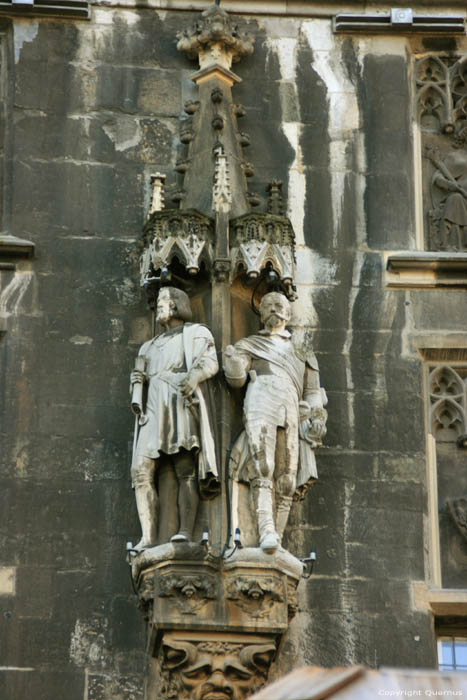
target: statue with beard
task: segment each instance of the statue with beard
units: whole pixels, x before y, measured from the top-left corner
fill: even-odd
[[[230,466],[232,478],[249,483],[253,514],[257,520],[260,547],[266,551],[273,551],[279,547],[288,518],[293,498],[303,492],[317,476],[314,449],[319,446],[326,431],[327,413],[324,408],[327,402],[325,392],[320,386],[319,371],[314,353],[297,349],[291,339],[291,333],[285,328],[291,316],[290,303],[282,293],[270,292],[263,297],[259,309],[264,329],[226,348],[224,362],[225,377],[231,386],[240,388],[248,382],[243,407],[244,431],[233,447]]]

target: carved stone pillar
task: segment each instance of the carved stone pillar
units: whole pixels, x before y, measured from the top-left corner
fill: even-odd
[[[266,355],[247,377],[261,386],[266,374],[285,390],[275,392],[289,399],[276,413],[295,417],[286,424],[269,421],[268,448],[272,470],[266,486],[247,488],[267,479],[247,478],[251,448],[246,440],[232,440],[240,425],[243,399],[230,393],[230,378],[205,372],[206,403],[197,393],[191,401],[186,385],[182,391],[185,402],[178,415],[199,418],[204,407],[217,421],[217,431],[211,431],[217,459],[216,480],[222,494],[203,499],[200,479],[189,484],[197,504],[197,520],[183,542],[178,534],[170,540],[170,495],[183,479],[183,463],[176,471],[177,481],[163,481],[175,457],[141,455],[159,463],[134,469],[133,482],[149,489],[159,510],[159,539],[145,539],[134,549],[128,546],[132,575],[148,627],[148,653],[157,672],[149,674],[146,700],[201,700],[205,698],[242,700],[265,684],[270,664],[297,608],[296,591],[304,569],[300,560],[279,546],[293,498],[317,477],[313,452],[325,431],[325,393],[320,389],[317,361],[309,348],[297,347],[285,325],[290,318],[290,301],[295,300],[295,233],[285,214],[280,181],[272,181],[265,210],[251,211],[261,200],[248,190],[247,179],[255,173],[252,165],[244,159],[243,149],[249,145],[249,137],[237,128],[245,109],[232,101],[232,87],[241,80],[231,69],[232,63],[253,52],[253,42],[220,7],[212,5],[193,26],[178,35],[178,49],[199,62],[199,70],[191,77],[198,89],[198,99],[184,105],[188,118],[182,125],[180,136],[185,151],[175,167],[182,180],[172,198],[179,206],[165,209],[164,176],[159,173],[152,177],[153,192],[151,210],[144,231],[141,259],[141,285],[151,289],[152,308],[166,296],[159,291],[164,285],[179,286],[198,302],[193,320],[210,326],[219,358],[227,356],[232,339],[232,317],[249,314],[249,328],[257,330],[257,303],[271,290],[270,300],[279,297],[284,307],[280,325],[266,343]],[[169,374],[150,370],[148,374],[134,372],[132,381],[154,386],[166,382],[177,391],[177,375],[202,375],[207,355],[201,348],[188,364],[186,346],[182,347],[184,358]],[[272,545],[261,538],[261,524],[256,521],[255,497],[269,497],[268,508],[278,530]],[[193,336],[211,338],[204,325],[187,322]],[[190,457],[202,459],[205,446],[197,443]],[[233,543],[233,532],[238,525],[245,530]],[[157,337],[141,349],[140,356],[146,355]],[[213,378],[215,401],[208,401]],[[144,511],[148,502],[141,498],[140,511]],[[181,521],[182,504],[179,498],[178,514]],[[263,324],[272,315],[261,314]],[[177,419],[170,426],[175,435]],[[143,396],[140,414],[144,415]]]

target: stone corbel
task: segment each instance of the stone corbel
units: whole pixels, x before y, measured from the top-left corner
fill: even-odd
[[[214,279],[218,282],[222,282],[226,281],[229,277],[231,269],[231,263],[230,258],[217,258],[214,262],[213,269],[213,273]]]
[[[224,633],[204,634],[177,632],[169,632],[164,635],[159,652],[160,678],[160,689],[156,696],[162,700],[189,700],[200,697],[232,698],[243,700],[261,688],[266,682],[270,665],[276,652],[276,645],[273,637],[261,636],[252,637],[233,633]]]

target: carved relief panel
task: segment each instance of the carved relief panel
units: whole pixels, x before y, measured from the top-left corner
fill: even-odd
[[[425,249],[437,251],[467,251],[467,152],[466,147],[467,125],[467,57],[453,57],[430,55],[417,60],[415,66],[418,117],[422,136],[422,159]]]

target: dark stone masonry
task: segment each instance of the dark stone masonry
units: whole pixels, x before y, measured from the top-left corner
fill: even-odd
[[[467,241],[467,197],[459,189],[462,175],[445,172],[455,137],[443,131],[447,119],[431,101],[430,121],[420,114],[415,62],[429,53],[455,65],[466,53],[465,35],[442,37],[388,31],[377,35],[332,33],[332,16],[341,11],[366,12],[366,3],[297,3],[297,11],[285,16],[280,2],[271,2],[267,13],[254,1],[234,4],[234,20],[255,38],[255,51],[231,67],[243,81],[232,87],[233,101],[246,107],[239,126],[252,140],[244,155],[256,168],[247,188],[261,197],[256,211],[267,212],[267,183],[280,179],[295,233],[298,300],[293,303],[292,327],[310,336],[328,398],[327,434],[316,454],[319,478],[302,501],[293,504],[283,546],[299,559],[318,551],[312,577],[299,583],[297,609],[270,669],[270,681],[303,664],[437,668],[435,625],[450,615],[467,624],[467,536],[451,514],[447,500],[466,498],[465,451],[457,439],[467,433],[465,394],[467,359],[465,245],[430,246],[431,183],[438,182],[437,225],[459,226],[461,241]],[[138,278],[142,231],[151,203],[150,175],[166,174],[166,207],[183,180],[173,171],[184,150],[179,138],[185,100],[197,100],[197,88],[190,79],[198,64],[176,49],[176,33],[193,24],[204,6],[162,2],[120,6],[111,2],[92,4],[89,20],[31,15],[2,16],[0,26],[0,157],[3,229],[0,238],[0,696],[6,700],[156,700],[157,670],[147,659],[147,631],[126,559],[126,541],[138,542],[141,533],[130,478],[134,419],[129,407],[129,376],[140,345],[153,336],[153,320]],[[424,251],[459,257],[442,284],[434,266],[388,273],[387,256]],[[238,286],[232,324],[232,343],[256,331],[258,323],[248,308],[250,292]],[[441,382],[430,395],[430,373],[436,365],[454,368],[461,389],[452,391]],[[465,4],[417,2],[411,4],[418,14],[465,14]],[[459,222],[443,208],[448,189],[460,197]],[[464,594],[441,609],[433,590]],[[438,168],[424,156],[425,145],[434,143],[439,150]],[[453,116],[454,135],[463,134],[465,116]],[[451,71],[446,94],[456,92],[456,73]],[[197,302],[194,321],[206,320]],[[232,420],[240,427],[239,408]]]

